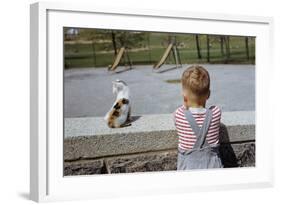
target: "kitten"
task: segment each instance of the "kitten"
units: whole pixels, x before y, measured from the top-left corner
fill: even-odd
[[[117,95],[116,99],[113,105],[109,111],[104,118],[107,124],[110,128],[117,128],[127,126],[130,124],[126,124],[130,121],[130,115],[131,107],[129,97],[129,88],[127,84],[123,81],[121,80],[117,80],[112,82],[113,84],[113,94]]]

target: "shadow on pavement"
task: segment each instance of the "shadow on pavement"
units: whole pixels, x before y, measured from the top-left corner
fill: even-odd
[[[182,67],[178,67],[174,66],[176,67],[166,68],[168,69],[162,69],[155,72],[159,73],[162,73],[176,69],[178,69]]]

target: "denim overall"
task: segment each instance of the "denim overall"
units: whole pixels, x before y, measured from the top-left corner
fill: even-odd
[[[185,116],[195,134],[197,139],[192,150],[184,151],[180,149],[178,150],[177,169],[178,170],[200,169],[217,168],[222,168],[223,166],[219,155],[219,145],[211,145],[207,142],[206,138],[212,118],[212,111],[210,108],[206,110],[206,116],[201,129],[197,124],[189,109],[185,111]]]

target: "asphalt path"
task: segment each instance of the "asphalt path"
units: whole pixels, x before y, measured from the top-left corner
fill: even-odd
[[[189,66],[184,64],[182,68],[174,68],[173,65],[165,65],[155,72],[151,66],[135,66],[131,71],[124,67],[118,67],[115,72],[108,72],[106,68],[92,68],[70,69],[64,71],[64,117],[103,117],[115,101],[115,97],[112,93],[112,82],[116,79],[124,80],[129,86],[131,91],[132,115],[155,114],[165,114],[172,113],[178,106],[182,105],[181,87],[181,83],[168,83],[167,80],[173,80],[180,79],[182,72]],[[217,105],[221,108],[223,112],[234,111],[255,111],[255,65],[202,65],[209,71],[211,79],[211,95],[206,106]]]

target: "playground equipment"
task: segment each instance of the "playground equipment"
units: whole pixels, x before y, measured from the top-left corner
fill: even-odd
[[[171,53],[172,51],[173,57],[174,59],[176,64],[176,68],[181,67],[182,67],[181,61],[178,49],[176,45],[176,38],[174,37],[170,42],[164,53],[158,63],[153,66],[154,69],[158,69],[164,64],[168,57]]]
[[[108,68],[109,71],[113,71],[116,70],[116,69],[120,63],[123,58],[124,61],[125,66],[126,64],[126,59],[129,64],[131,70],[132,68],[132,64],[127,51],[126,51],[125,47],[121,47],[118,52],[112,65],[109,65]]]

